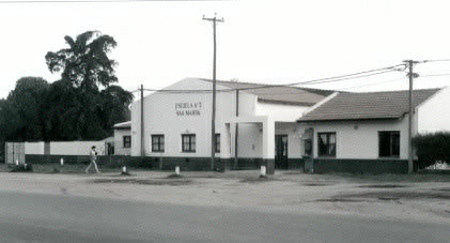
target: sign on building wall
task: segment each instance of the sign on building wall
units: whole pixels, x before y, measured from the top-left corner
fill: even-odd
[[[175,111],[177,116],[201,116],[202,102],[186,102],[184,103],[175,103]]]

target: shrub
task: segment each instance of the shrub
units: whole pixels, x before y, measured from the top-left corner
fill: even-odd
[[[33,165],[27,164],[21,164],[14,166],[14,168],[10,171],[13,172],[31,172],[33,171],[32,166]]]
[[[431,165],[434,165],[437,161],[450,162],[450,132],[435,132],[437,133],[422,134],[415,137],[413,141],[416,149],[416,153],[418,157],[418,165],[419,169],[423,169]]]

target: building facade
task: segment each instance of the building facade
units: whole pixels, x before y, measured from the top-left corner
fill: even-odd
[[[408,173],[409,141],[409,91],[395,91],[393,92],[349,93],[339,93],[319,106],[307,112],[299,119],[299,123],[311,130],[313,147],[311,154],[313,160],[315,172],[328,172],[332,171],[349,172],[402,173]],[[412,132],[413,137],[420,133],[450,130],[450,109],[449,88],[442,89],[417,90],[413,92],[413,104],[414,110]]]
[[[212,138],[211,134],[212,94],[212,81],[194,78],[187,78],[159,91],[145,97],[143,101],[143,130],[141,134],[141,101],[134,102],[131,106],[132,119],[131,124],[131,155],[138,157],[143,152],[145,157],[150,159],[155,166],[166,170],[178,165],[185,169],[204,170],[230,168],[238,169],[257,168],[261,165],[266,165],[270,173],[276,168],[285,169],[302,167],[304,150],[300,135],[304,132],[301,126],[296,121],[301,114],[334,92],[329,91],[283,87],[267,87],[263,85],[235,82],[217,81],[216,125],[216,155],[217,161],[213,166],[210,162]]]
[[[132,144],[131,137],[131,122],[129,121],[127,122],[119,123],[114,125],[114,154],[117,155],[131,155],[131,148]]]
[[[172,169],[178,165],[184,170],[251,169],[266,165],[270,174],[276,169],[288,169],[303,168],[320,173],[334,171],[347,172],[408,173],[408,91],[360,93],[339,92],[323,90],[222,81],[217,81],[216,128],[215,142],[211,135],[212,93],[212,81],[195,78],[186,78],[170,86],[146,96],[142,102],[138,100],[131,105],[132,118],[130,123],[131,131],[124,130],[120,137],[127,136],[128,131],[131,137],[131,148],[130,153],[132,157],[143,157],[157,169]],[[414,90],[413,137],[419,133],[446,130],[450,127],[450,106],[449,89]],[[216,145],[215,162],[211,163],[211,145],[214,141]],[[144,112],[141,117],[141,104]]]

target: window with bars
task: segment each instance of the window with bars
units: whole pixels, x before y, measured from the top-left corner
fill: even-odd
[[[123,136],[123,147],[126,148],[131,148],[131,136]]]
[[[221,147],[220,140],[220,134],[215,134],[215,151],[216,153],[220,153],[220,145]]]
[[[318,155],[320,156],[335,157],[336,155],[336,133],[334,132],[329,132],[325,133],[318,133]]]
[[[196,135],[194,134],[183,134],[182,137],[182,152],[196,152]]]
[[[165,141],[164,140],[164,135],[152,135],[152,152],[164,152]]]
[[[378,132],[379,138],[379,157],[399,157],[400,153],[400,132],[398,131],[380,131]]]

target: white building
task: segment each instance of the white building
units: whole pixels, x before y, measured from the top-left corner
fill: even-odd
[[[264,85],[235,82],[217,81],[217,103],[216,122],[217,150],[216,157],[220,160],[213,167],[229,166],[236,169],[241,168],[257,168],[262,164],[267,165],[269,172],[273,172],[274,167],[286,169],[301,166],[304,149],[300,135],[305,131],[296,121],[303,112],[333,93],[332,91],[284,87],[272,87],[268,88]],[[144,131],[141,135],[141,100],[134,102],[131,106],[132,119],[131,124],[131,156],[141,156],[141,149],[145,156],[151,158],[161,168],[172,168],[177,164],[186,169],[211,170],[210,158],[211,151],[212,81],[194,78],[186,78],[168,87],[149,95],[144,98]],[[141,136],[145,139],[141,148]],[[236,133],[236,124],[238,128]]]
[[[276,169],[303,168],[306,158],[312,158],[315,172],[341,171],[354,172],[393,172],[402,173],[408,170],[407,164],[408,150],[408,91],[363,93],[353,93],[301,88],[274,86],[237,82],[217,81],[216,135],[217,139],[216,163],[212,166],[210,161],[211,147],[212,82],[208,80],[195,78],[186,78],[170,86],[146,96],[143,101],[143,123],[141,123],[141,100],[134,102],[131,106],[131,156],[135,157],[144,156],[148,162],[161,169],[172,169],[176,164],[187,170],[208,170],[227,167],[232,169],[257,168],[261,165],[266,165],[270,174]],[[450,129],[450,100],[449,89],[415,90],[414,95],[415,111],[413,133]],[[126,131],[118,137],[127,136]],[[141,124],[145,129],[141,134]]]
[[[302,126],[309,128],[313,150],[311,155],[314,159],[314,171],[319,172],[337,171],[352,172],[383,172],[404,173],[408,172],[408,141],[409,91],[395,91],[393,92],[349,93],[337,93],[333,95],[325,102],[304,113],[299,121]],[[422,133],[450,130],[450,91],[447,87],[443,89],[415,90],[413,94],[413,104],[414,110],[412,132],[413,136]]]
[[[128,122],[119,123],[114,125],[114,154],[117,155],[131,155],[131,121],[126,121]]]

